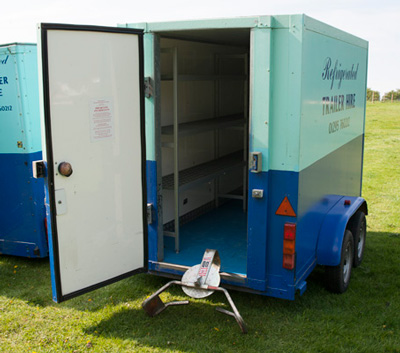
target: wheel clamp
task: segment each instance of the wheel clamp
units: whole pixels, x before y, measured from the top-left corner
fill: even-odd
[[[219,273],[221,261],[217,250],[206,249],[201,264],[196,265],[188,269],[183,276],[181,281],[170,281],[149,297],[142,303],[142,306],[149,316],[153,317],[165,310],[168,306],[189,304],[189,301],[177,301],[164,303],[158,295],[174,284],[181,286],[183,291],[189,296],[197,299],[206,297],[210,295],[215,291],[219,291],[224,293],[233,311],[229,311],[222,308],[215,309],[220,312],[234,317],[241,329],[242,333],[247,333],[247,328],[242,318],[228,292],[225,288],[219,287],[220,281],[220,275]]]

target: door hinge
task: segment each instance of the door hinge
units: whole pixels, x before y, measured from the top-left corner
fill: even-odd
[[[147,203],[147,224],[152,224],[153,222],[153,204],[149,203],[148,205]]]
[[[152,81],[151,77],[145,77],[144,81],[145,97],[148,98],[152,97],[153,95],[153,79]]]
[[[250,163],[249,167],[250,171],[254,173],[260,173],[262,170],[262,153],[260,152],[251,152],[250,154],[249,165]]]

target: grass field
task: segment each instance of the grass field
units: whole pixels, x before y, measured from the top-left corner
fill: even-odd
[[[0,352],[336,352],[400,352],[400,167],[400,104],[378,103],[368,105],[367,110],[363,195],[369,203],[368,230],[365,258],[362,265],[353,272],[349,290],[344,295],[334,295],[325,290],[323,284],[323,269],[318,269],[309,277],[307,293],[292,302],[232,291],[231,295],[249,328],[248,335],[241,335],[238,327],[234,320],[215,311],[215,307],[224,304],[226,299],[217,293],[206,299],[194,301],[188,306],[170,308],[156,318],[147,317],[140,305],[145,298],[165,283],[165,279],[148,275],[139,275],[61,304],[54,304],[51,299],[49,261],[0,256]],[[162,296],[166,300],[179,300],[186,299],[179,288],[173,288]]]

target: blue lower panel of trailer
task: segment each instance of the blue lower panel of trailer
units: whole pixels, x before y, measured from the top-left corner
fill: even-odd
[[[205,250],[208,248],[218,250],[221,258],[221,271],[246,275],[247,251],[247,215],[243,210],[242,201],[231,201],[218,208],[205,214],[191,222],[180,227],[180,251],[177,255],[174,250],[174,238],[170,237],[164,237],[164,262],[188,266],[192,266],[200,263]]]
[[[32,176],[32,161],[38,160],[42,159],[42,152],[35,153],[7,154],[0,154],[0,174],[2,178],[0,185],[0,254],[12,255],[28,257],[44,257],[48,256],[48,249],[45,226],[44,186],[43,179],[34,179]]]

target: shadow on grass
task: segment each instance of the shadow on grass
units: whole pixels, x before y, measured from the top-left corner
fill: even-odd
[[[109,304],[117,305],[123,302],[135,300],[149,294],[152,289],[162,285],[168,280],[159,277],[142,274],[121,281],[62,303],[56,304],[52,299],[52,294],[49,258],[37,259],[4,255],[0,255],[0,295],[11,300],[16,299],[20,299],[30,305],[43,307],[57,305],[64,307],[85,311],[97,311]]]
[[[227,326],[222,321],[223,317],[215,318],[213,310],[210,306],[190,303],[189,308],[179,307],[172,307],[158,316],[153,318],[148,317],[143,310],[135,309],[123,309],[116,313],[110,318],[102,321],[97,325],[91,326],[84,330],[86,334],[97,336],[97,335],[107,339],[115,339],[135,341],[136,346],[144,346],[157,347],[163,351],[167,351],[171,349],[188,352],[208,351],[204,346],[210,344],[209,340],[202,342],[198,337],[205,336],[209,337],[214,332],[222,331]],[[231,327],[227,329],[240,335],[239,327],[231,320]],[[196,316],[196,320],[192,319]]]
[[[49,258],[28,258],[4,255],[0,255],[0,296],[4,296],[11,299],[20,299],[26,301],[31,305],[44,307],[52,303],[51,296],[51,288],[49,262]]]
[[[166,280],[158,277],[141,274],[121,281],[108,286],[67,301],[57,305],[52,299],[51,276],[50,277],[49,259],[34,259],[1,255],[0,260],[0,295],[11,300],[19,299],[25,302],[29,305],[42,307],[53,306],[58,306],[83,311],[96,311],[100,310],[107,305],[118,305],[124,302],[137,300],[147,294],[148,296],[150,288],[155,288],[162,285]]]
[[[215,352],[215,346],[219,347],[219,351],[229,351],[229,347],[234,347],[239,342],[245,346],[245,342],[253,339],[262,332],[268,333],[250,317],[253,310],[259,311],[259,304],[271,299],[244,293],[231,291],[232,297],[250,329],[249,334],[243,335],[235,319],[216,311],[217,306],[230,310],[229,304],[221,293],[214,293],[210,297],[199,300],[188,298],[191,304],[187,305],[169,307],[163,312],[155,317],[150,317],[140,308],[123,307],[109,317],[92,326],[87,327],[83,330],[86,334],[107,339],[119,339],[123,341],[133,341],[136,346],[156,347],[162,351],[175,350],[189,352]],[[163,301],[176,300],[176,295],[180,295],[180,287],[172,288],[167,295],[171,295],[174,297]],[[227,349],[222,348],[225,344]],[[249,307],[249,303],[253,308]]]

